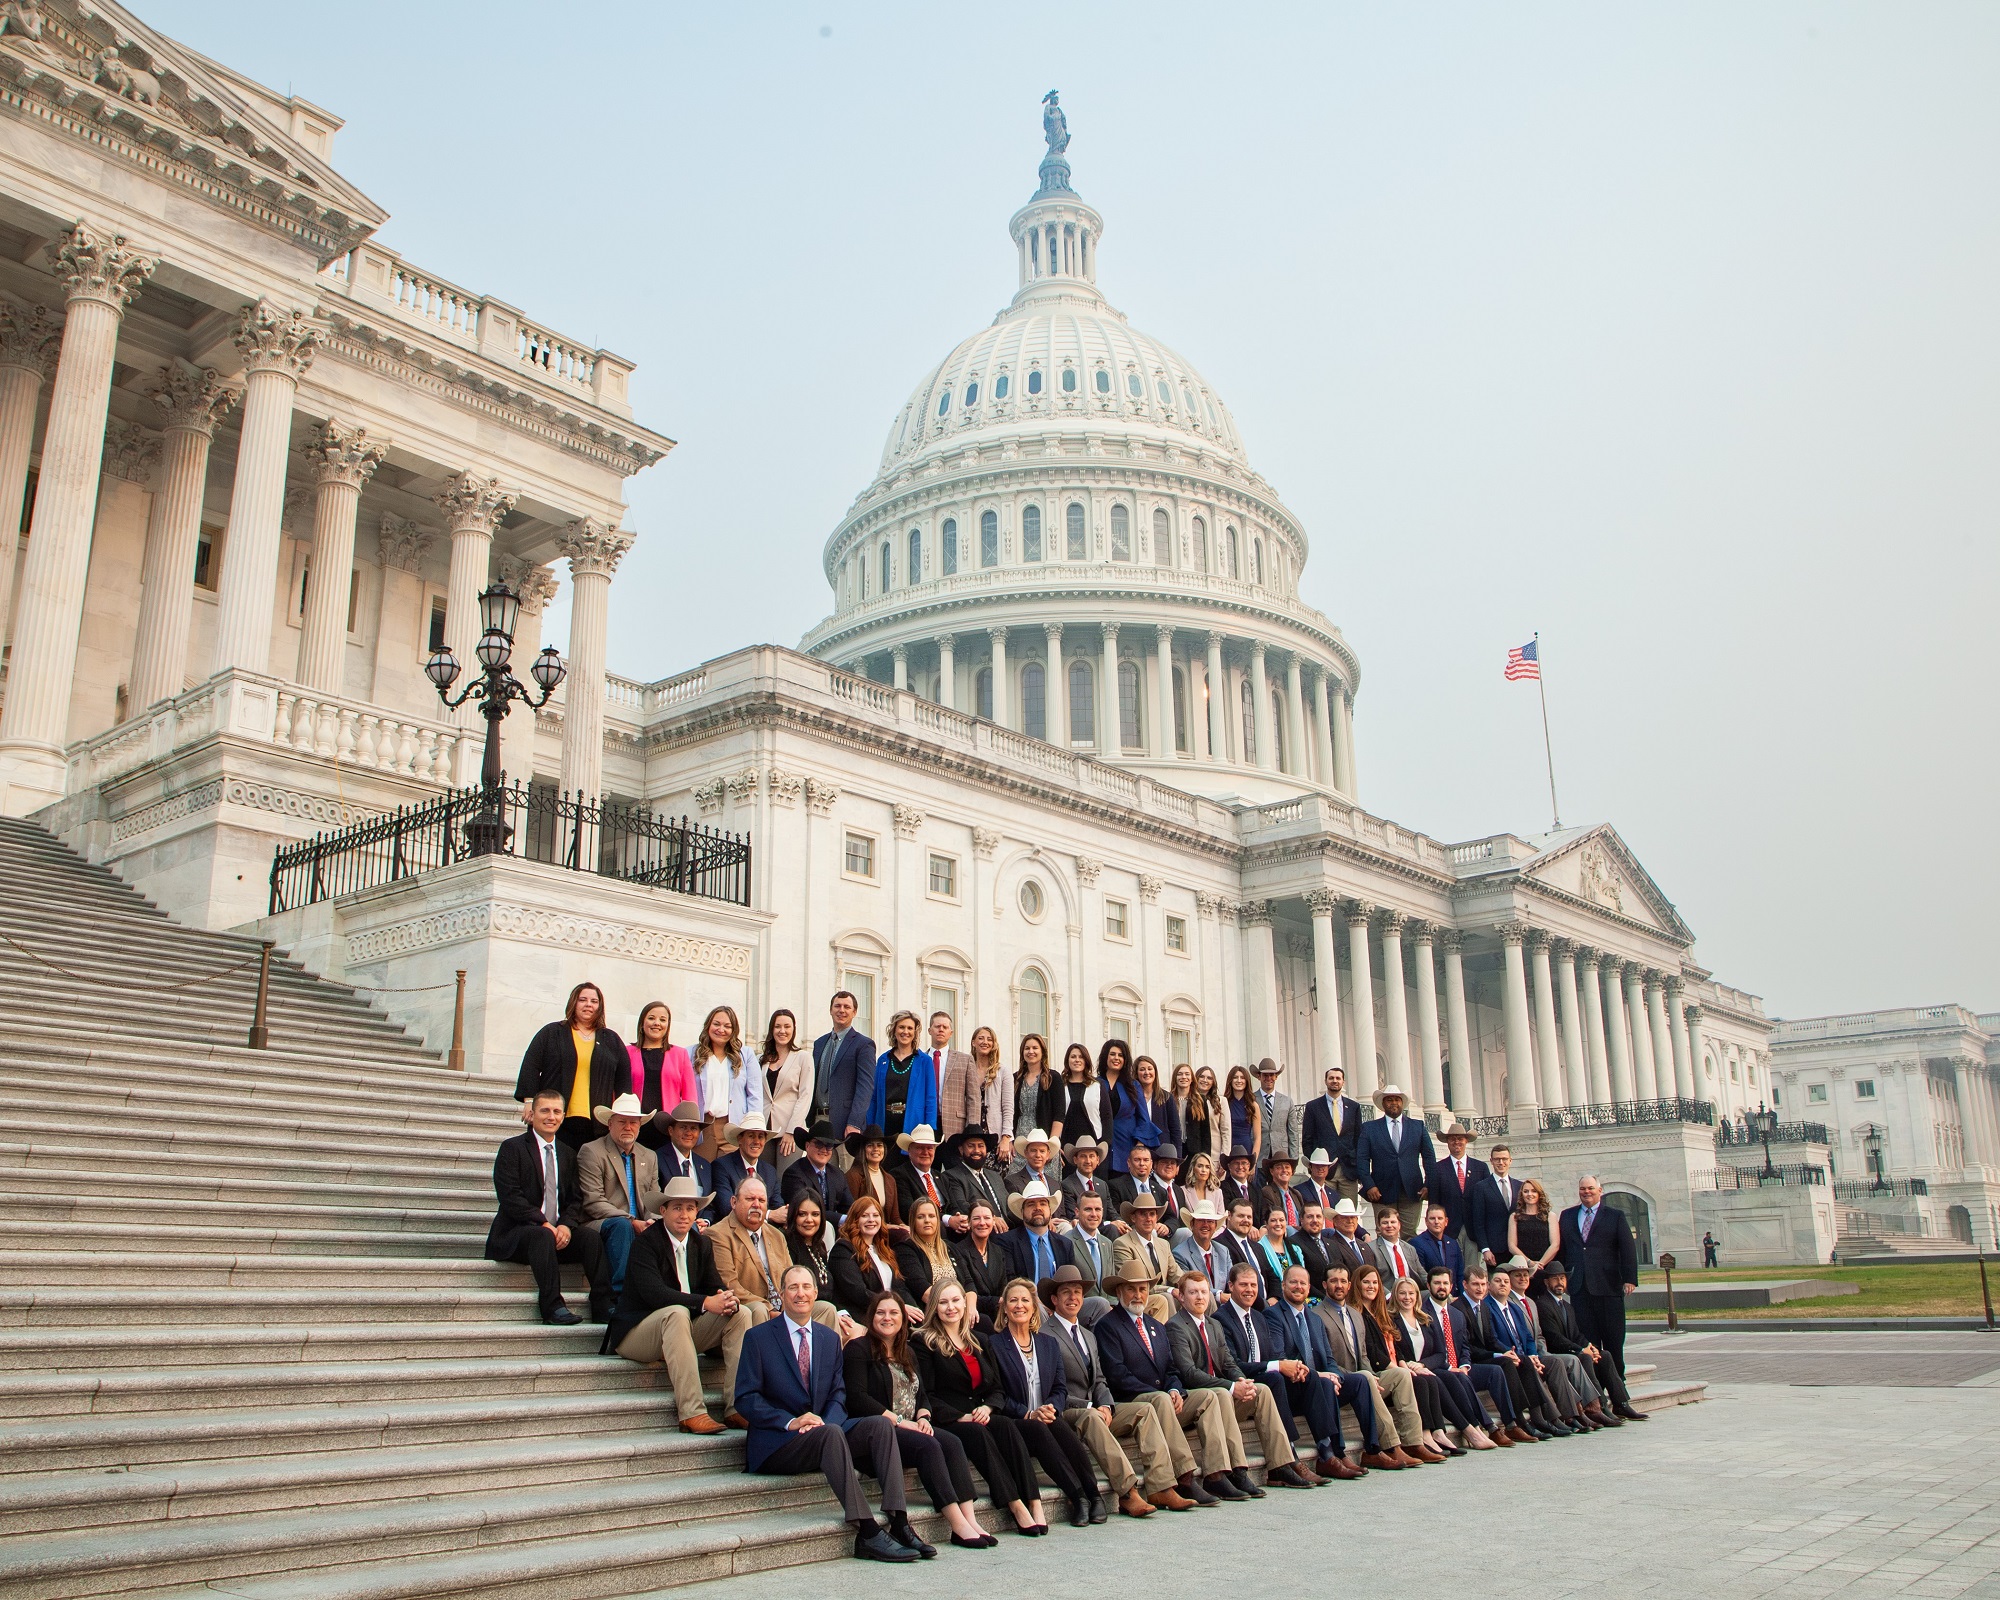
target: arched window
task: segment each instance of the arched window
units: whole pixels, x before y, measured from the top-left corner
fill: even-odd
[[[1204,399],[1212,431],[1220,434],[1221,430],[1218,417],[1212,397],[1205,395]]]
[[[1114,505],[1110,512],[1111,542],[1111,556],[1114,561],[1129,562],[1132,558],[1129,508],[1122,505]]]
[[[1175,565],[1173,544],[1169,514],[1164,509],[1156,508],[1153,514],[1153,548],[1155,565],[1162,567],[1171,567]]]
[[[1284,696],[1274,687],[1271,692],[1271,704],[1274,750],[1274,766],[1281,771],[1288,771],[1287,724]]]
[[[955,574],[958,566],[958,531],[955,519],[948,518],[942,523],[940,533],[940,561],[941,573],[946,576]]]
[[[1027,391],[1030,396],[1041,394],[1043,387],[1043,375],[1040,369],[1030,369],[1027,380]]]
[[[992,676],[990,668],[980,667],[975,674],[975,715],[991,720],[993,710],[992,695]]]
[[[1089,663],[1080,660],[1070,663],[1068,680],[1070,729],[1072,742],[1090,744],[1096,740],[1094,681]]]
[[[1174,739],[1176,750],[1191,752],[1188,727],[1188,685],[1186,672],[1177,666],[1173,673],[1173,699],[1175,728]]]
[[[1207,526],[1204,519],[1198,517],[1192,520],[1196,569],[1205,574],[1211,570],[1210,556]]]
[[[1264,545],[1261,538],[1255,538],[1252,544],[1252,581],[1261,586],[1265,583]]]
[[[1172,402],[1172,396],[1170,388],[1164,379],[1159,379],[1156,384],[1156,388],[1159,400],[1162,405],[1170,406]]]
[[[1003,400],[1007,398],[1010,390],[1009,374],[1003,373],[996,377],[994,388],[994,399]]]
[[[1033,738],[1046,738],[1047,723],[1046,712],[1046,677],[1043,665],[1032,661],[1023,666],[1021,680],[1023,724],[1022,731]]]
[[[1141,674],[1137,662],[1124,659],[1118,667],[1118,706],[1120,741],[1124,748],[1136,748],[1141,746]]]
[[[999,541],[997,512],[989,510],[981,513],[980,524],[980,563],[982,567],[993,567],[999,563]]]
[[[1066,525],[1067,559],[1071,561],[1082,561],[1088,559],[1088,550],[1084,507],[1079,503],[1071,502],[1066,509]]]
[[[1043,558],[1042,515],[1039,507],[1031,505],[1022,509],[1023,560],[1030,562],[1040,562]]]
[[[979,392],[979,387],[977,379],[967,384],[964,397],[963,404],[968,409],[977,403]]]
[[[1240,578],[1239,542],[1237,530],[1232,526],[1226,529],[1226,574],[1233,579]]]
[[[946,390],[940,396],[938,407],[938,415],[942,417],[947,414],[951,400],[950,391]]]
[[[1251,685],[1247,675],[1241,679],[1240,710],[1240,740],[1243,762],[1247,765],[1256,763],[1254,703]]]
[[[1127,373],[1127,386],[1130,397],[1134,399],[1143,399],[1144,392],[1142,380],[1135,370]]]
[[[1039,968],[1030,965],[1022,972],[1020,986],[1020,1031],[1022,1035],[1033,1033],[1047,1039],[1049,1032],[1049,1003],[1048,980]]]
[[[908,548],[907,582],[914,583],[921,581],[923,572],[922,530],[916,526],[909,530]]]
[[[1111,375],[1107,369],[1099,368],[1095,374],[1095,386],[1098,393],[1108,395],[1111,391]]]
[[[886,594],[892,586],[892,551],[890,543],[885,540],[880,547],[879,558],[879,571],[880,591]]]
[[[1198,425],[1199,418],[1191,392],[1183,385],[1182,392],[1184,409],[1190,422]]]
[[[1074,393],[1077,388],[1077,375],[1074,367],[1065,367],[1062,372],[1062,388],[1065,393]]]

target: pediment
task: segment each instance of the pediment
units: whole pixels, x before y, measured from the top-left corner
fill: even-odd
[[[1543,852],[1522,866],[1521,876],[1566,894],[1590,906],[1650,928],[1670,939],[1689,942],[1693,935],[1655,881],[1609,825],[1599,825]]]
[[[0,84],[46,113],[46,122],[88,139],[99,151],[123,151],[152,174],[184,177],[210,198],[224,199],[315,249],[322,264],[347,250],[381,224],[387,214],[230,83],[227,73],[187,47],[156,32],[123,7],[104,0],[5,0],[0,5]]]

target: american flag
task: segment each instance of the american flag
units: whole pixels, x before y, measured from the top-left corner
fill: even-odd
[[[1538,639],[1532,639],[1527,644],[1509,650],[1504,677],[1509,681],[1525,679],[1537,681],[1540,677],[1538,650]]]

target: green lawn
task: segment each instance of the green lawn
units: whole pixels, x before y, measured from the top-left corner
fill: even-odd
[[[1679,1310],[1682,1318],[1838,1318],[1860,1316],[1984,1316],[1978,1265],[1971,1262],[1873,1266],[1773,1267],[1676,1270],[1676,1286],[1737,1279],[1811,1278],[1851,1282],[1861,1285],[1859,1294],[1798,1299],[1767,1307],[1701,1311]],[[1996,1308],[2000,1311],[2000,1260],[1986,1265]],[[1656,1286],[1664,1280],[1657,1270],[1647,1268],[1640,1274],[1643,1285]],[[1662,1313],[1645,1311],[1634,1316],[1654,1317]]]

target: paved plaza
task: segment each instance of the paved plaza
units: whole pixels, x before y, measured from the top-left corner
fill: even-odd
[[[1361,1595],[1416,1592],[1428,1574],[1452,1573],[1451,1587],[1491,1600],[1645,1596],[1753,1600],[2000,1599],[2000,1338],[1972,1333],[1727,1334],[1639,1338],[1629,1354],[1661,1365],[1661,1377],[1720,1377],[1703,1403],[1668,1410],[1641,1426],[1317,1490],[1279,1493],[1256,1505],[1111,1523],[1085,1533],[1057,1527],[1044,1542],[1004,1537],[998,1550],[977,1554],[947,1549],[921,1569],[870,1569],[870,1592],[1110,1593],[1142,1571],[1224,1572],[1253,1548],[1272,1576],[1257,1592],[1304,1591],[1303,1574],[1337,1575],[1333,1591]],[[804,1587],[796,1569],[703,1585],[716,1600],[790,1600]],[[1482,1571],[1470,1584],[1463,1563],[1470,1558]]]

